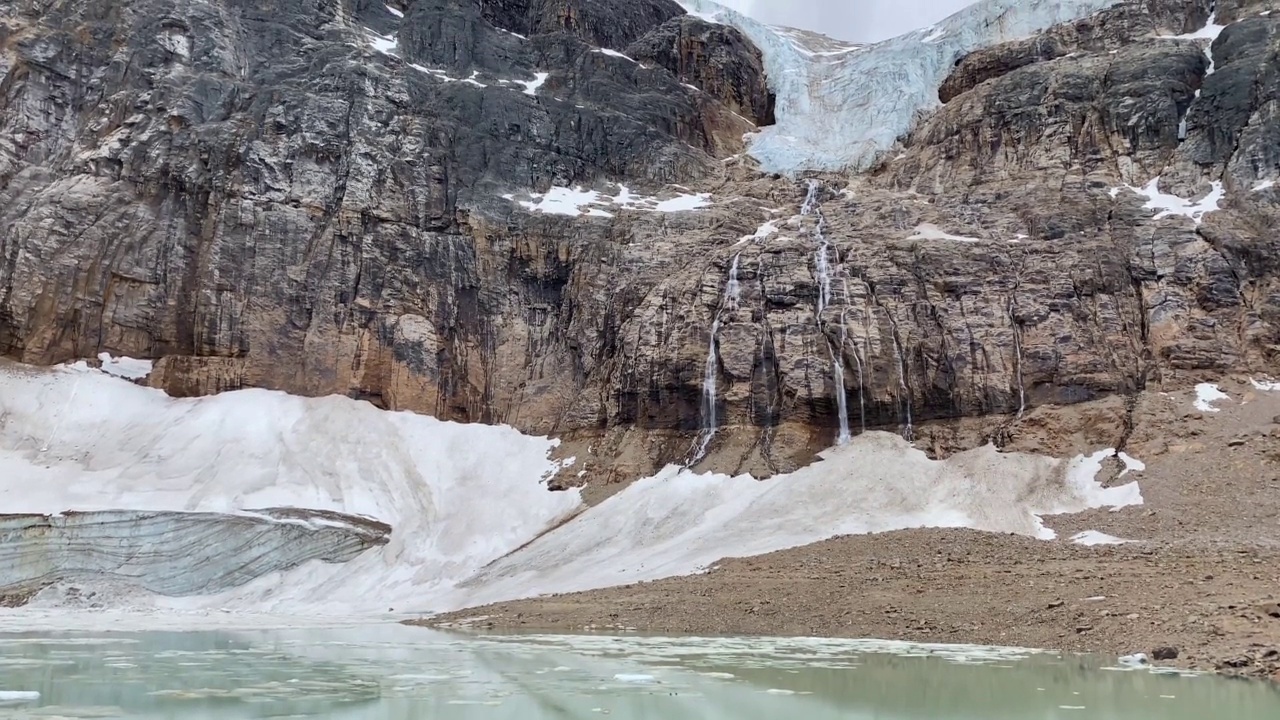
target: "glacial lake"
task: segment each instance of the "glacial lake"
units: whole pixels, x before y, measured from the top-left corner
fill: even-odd
[[[1199,720],[1216,717],[1237,720],[1273,720],[1280,716],[1280,692],[1266,684],[1121,666],[1099,659],[1007,649],[814,639],[696,638],[587,635],[463,635],[395,625],[318,628],[129,633],[125,632],[0,633],[0,718],[354,718],[373,720],[561,720],[609,717],[615,720],[837,720]]]

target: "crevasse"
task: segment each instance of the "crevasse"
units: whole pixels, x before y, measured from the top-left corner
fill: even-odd
[[[752,140],[749,152],[766,171],[791,175],[803,171],[863,170],[908,131],[918,113],[938,105],[937,90],[958,59],[976,49],[1027,36],[1059,23],[1072,21],[1118,4],[1120,0],[982,0],[935,24],[873,45],[845,45],[834,50],[811,41],[803,34],[768,26],[709,0],[678,0],[686,10],[705,19],[736,27],[761,49],[771,89],[776,93],[776,125],[761,129]]]

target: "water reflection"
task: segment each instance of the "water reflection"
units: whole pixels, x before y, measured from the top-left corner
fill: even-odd
[[[577,718],[759,720],[779,718],[897,720],[1122,720],[1198,720],[1215,716],[1246,720],[1280,717],[1280,693],[1266,685],[1215,678],[1104,669],[1104,662],[1030,651],[839,641],[524,635],[460,636],[400,626],[372,626],[337,629],[130,633],[87,635],[0,635],[0,718],[37,717],[255,718],[280,716],[376,719],[431,718],[438,720],[569,720]]]

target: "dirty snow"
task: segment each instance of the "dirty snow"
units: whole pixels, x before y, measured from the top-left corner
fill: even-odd
[[[1222,392],[1216,384],[1208,383],[1202,383],[1197,385],[1195,389],[1196,395],[1196,399],[1194,404],[1195,408],[1203,412],[1219,412],[1219,408],[1214,407],[1212,403],[1224,400],[1229,400],[1230,396]]]
[[[1000,452],[990,445],[937,462],[892,433],[870,432],[820,454],[817,463],[763,482],[747,475],[696,474],[675,465],[635,482],[595,507],[584,508],[577,492],[548,492],[543,481],[566,464],[548,458],[556,441],[523,435],[508,427],[449,423],[410,413],[385,411],[343,397],[307,398],[250,389],[197,399],[178,399],[81,366],[42,370],[4,363],[0,368],[0,413],[11,420],[0,427],[0,501],[9,512],[120,509],[238,512],[264,507],[295,507],[375,517],[394,526],[391,543],[343,564],[314,563],[284,574],[261,577],[229,593],[177,599],[115,592],[121,609],[133,612],[234,613],[317,616],[398,616],[550,593],[575,591],[700,572],[723,557],[761,554],[843,535],[919,527],[967,527],[1047,538],[1041,516],[1142,503],[1137,484],[1103,488],[1095,477],[1110,449],[1068,460]],[[0,612],[21,625],[22,609]],[[236,538],[211,537],[209,542],[236,542]],[[40,600],[56,608],[57,596]]]

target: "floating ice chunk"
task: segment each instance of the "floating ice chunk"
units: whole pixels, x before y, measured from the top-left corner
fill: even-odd
[[[151,360],[137,359],[126,357],[114,358],[108,353],[103,352],[98,355],[101,365],[101,370],[110,375],[127,379],[134,380],[146,378],[151,372],[153,365]]]
[[[1127,185],[1111,188],[1110,193],[1112,198],[1117,197],[1121,189],[1127,189],[1145,198],[1144,208],[1158,210],[1153,219],[1159,219],[1171,215],[1179,215],[1190,218],[1197,224],[1201,223],[1204,215],[1219,210],[1219,204],[1225,195],[1222,182],[1218,181],[1211,182],[1211,190],[1199,201],[1188,200],[1158,190],[1161,177],[1157,176],[1140,189]]]
[[[908,240],[944,240],[964,242],[980,242],[980,239],[971,237],[954,235],[944,231],[936,225],[929,223],[922,223],[916,227],[914,233],[906,238]]]
[[[1078,533],[1071,538],[1072,542],[1079,545],[1089,546],[1104,545],[1116,545],[1123,544],[1129,541],[1096,531],[1091,530]]]
[[[0,690],[0,707],[38,702],[41,697],[41,693],[37,691],[10,691]]]
[[[1144,653],[1136,653],[1131,655],[1121,656],[1118,660],[1121,665],[1132,667],[1140,667],[1149,664],[1148,656]]]
[[[404,18],[404,13],[398,9],[389,5],[384,5],[387,11],[393,15],[398,18]]]
[[[1219,412],[1219,408],[1214,407],[1212,403],[1224,400],[1229,400],[1230,396],[1222,392],[1216,384],[1208,383],[1201,383],[1196,386],[1196,399],[1194,405],[1196,409],[1205,412]]]
[[[708,20],[734,26],[760,48],[770,86],[776,96],[776,123],[752,137],[749,150],[765,171],[792,174],[805,170],[864,170],[911,129],[922,112],[938,106],[938,89],[959,59],[976,50],[1031,35],[1056,24],[1074,20],[1118,4],[1121,0],[978,0],[929,28],[859,48],[847,46],[834,48],[830,39],[769,26],[710,0],[680,0],[686,11]]]
[[[656,678],[652,675],[644,674],[638,674],[618,673],[613,676],[613,679],[622,682],[640,684],[652,684],[656,682]]]
[[[534,79],[530,81],[512,81],[524,87],[524,94],[532,96],[536,96],[538,89],[543,86],[551,74],[544,72],[537,72]]]

